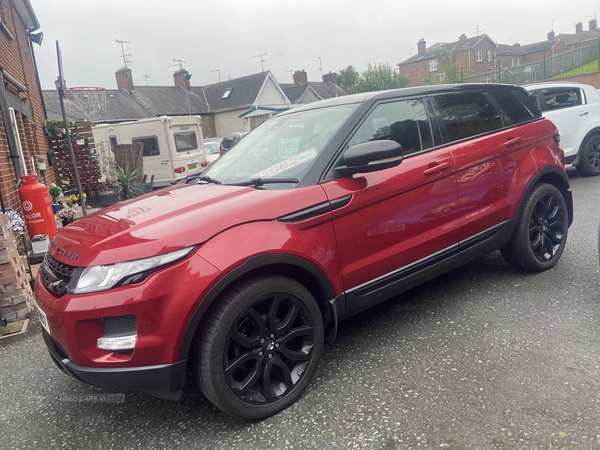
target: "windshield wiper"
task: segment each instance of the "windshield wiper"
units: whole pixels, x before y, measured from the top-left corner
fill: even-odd
[[[236,183],[228,183],[229,185],[234,186],[261,186],[265,184],[286,183],[296,184],[300,182],[298,178],[269,178],[265,179],[259,178],[254,178],[249,180]]]
[[[195,177],[195,179],[196,184],[199,181],[204,181],[208,183],[217,184],[221,184],[221,181],[217,180],[214,179],[208,176],[204,176],[202,175]]]

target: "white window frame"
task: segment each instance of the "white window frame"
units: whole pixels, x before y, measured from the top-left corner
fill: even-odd
[[[483,62],[483,51],[481,50],[476,50],[476,62]]]
[[[429,61],[429,71],[432,72],[437,70],[437,59],[434,59]]]
[[[493,53],[491,49],[489,50],[487,50],[488,60],[488,62],[492,62],[493,60]]]

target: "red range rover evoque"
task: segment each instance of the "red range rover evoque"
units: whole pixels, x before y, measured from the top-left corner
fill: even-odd
[[[299,398],[316,370],[325,341],[333,341],[339,321],[498,248],[509,263],[525,270],[540,271],[551,268],[562,254],[573,215],[572,198],[556,127],[541,115],[523,89],[505,84],[430,86],[348,96],[312,103],[280,114],[260,125],[194,180],[103,209],[62,229],[54,238],[37,277],[35,291],[45,342],[54,361],[62,370],[81,381],[110,388],[141,390],[162,398],[179,399],[189,365],[203,394],[224,412],[241,418],[260,419],[277,413]]]

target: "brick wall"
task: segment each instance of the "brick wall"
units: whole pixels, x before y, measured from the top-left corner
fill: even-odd
[[[9,219],[6,215],[0,213],[0,309],[4,318],[10,323],[28,318],[30,313],[33,309],[33,295],[24,266],[18,252],[15,236],[12,231]]]
[[[32,53],[35,49],[30,47],[26,29],[16,11],[12,10],[12,2],[4,1],[0,4],[3,9],[3,23],[13,37],[11,41],[4,33],[0,32],[0,66],[11,76],[27,88],[27,92],[21,94],[9,84],[6,90],[20,99],[23,103],[30,106],[33,112],[32,118],[15,111],[19,133],[28,171],[31,171],[31,156],[37,162],[37,157],[41,156],[45,158],[48,148],[43,129],[44,112],[42,105],[41,95],[33,62]],[[6,133],[2,116],[0,111],[0,190],[6,208],[20,211],[14,168],[11,161]],[[50,170],[46,174],[46,183],[55,182],[54,173]]]

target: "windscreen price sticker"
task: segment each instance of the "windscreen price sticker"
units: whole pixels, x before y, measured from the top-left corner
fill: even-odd
[[[282,173],[296,166],[304,163],[313,159],[317,156],[318,152],[316,147],[312,147],[292,157],[286,159],[262,171],[254,176],[255,177],[266,178],[264,177],[274,176],[280,173]]]

